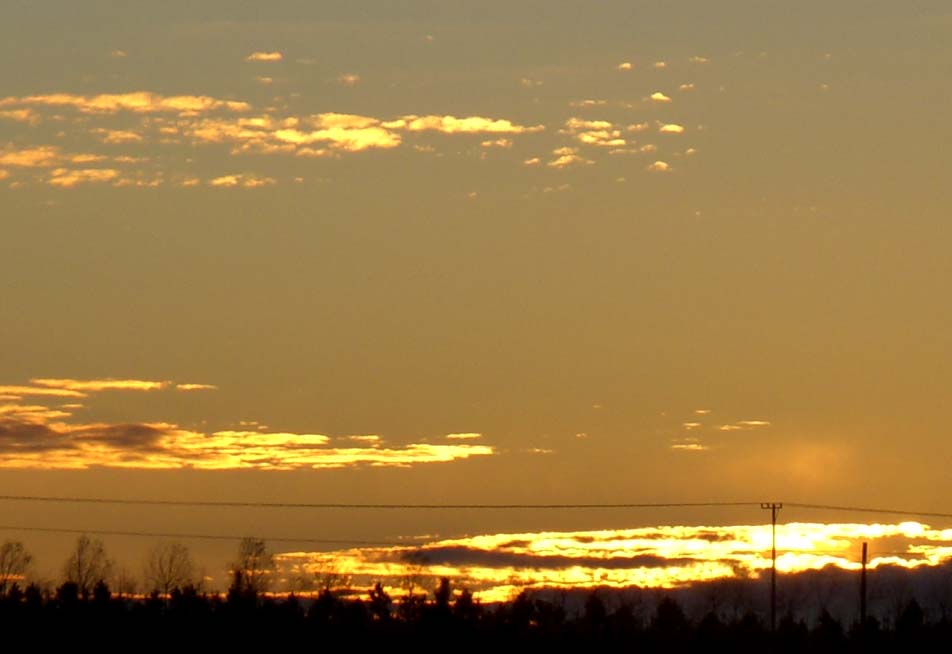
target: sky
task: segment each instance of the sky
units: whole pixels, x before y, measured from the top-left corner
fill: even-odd
[[[309,502],[587,503],[775,500],[948,511],[948,398],[952,380],[952,305],[943,299],[950,274],[948,82],[952,71],[952,11],[945,2],[604,1],[600,2],[185,2],[9,1],[0,8],[0,482],[5,494],[148,499]],[[762,525],[765,514],[755,509],[374,512],[65,505],[0,501],[0,524],[36,527],[340,539],[467,538],[482,534],[631,529],[645,525]],[[21,534],[51,576],[69,548],[69,535]],[[132,537],[109,540],[116,557],[135,567],[148,544]],[[234,544],[194,543],[216,575]],[[857,517],[785,509],[781,517],[802,521]]]

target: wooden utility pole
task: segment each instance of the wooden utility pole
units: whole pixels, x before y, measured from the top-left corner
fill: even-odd
[[[867,559],[868,547],[866,542],[862,543],[862,563],[860,585],[860,628],[864,630],[867,617]]]
[[[773,503],[761,503],[761,508],[771,510],[772,540],[772,552],[771,585],[770,620],[771,632],[776,632],[776,528],[777,514],[782,507],[782,503]]]

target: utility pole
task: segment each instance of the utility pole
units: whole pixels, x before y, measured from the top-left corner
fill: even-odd
[[[772,503],[761,503],[761,509],[770,509],[771,513],[772,537],[772,556],[771,579],[771,591],[770,618],[771,632],[776,632],[776,528],[777,514],[782,507],[782,503],[770,502]]]
[[[865,629],[867,614],[867,543],[863,541],[862,548],[862,564],[860,584],[860,628]]]

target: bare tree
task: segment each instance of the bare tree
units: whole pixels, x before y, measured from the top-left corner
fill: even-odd
[[[138,583],[133,572],[124,566],[115,573],[114,580],[116,595],[120,599],[129,597],[135,594],[138,587]]]
[[[255,595],[268,589],[275,571],[275,560],[273,555],[268,549],[264,540],[246,536],[239,544],[237,560],[231,566],[231,574],[233,578],[233,589],[243,594]]]
[[[151,550],[145,564],[145,580],[148,590],[158,591],[162,596],[167,596],[175,589],[181,589],[193,582],[195,566],[189,551],[185,545],[175,542],[165,542],[159,544]]]
[[[25,548],[22,542],[7,540],[0,547],[0,596],[4,596],[13,584],[23,581],[26,573],[32,561],[32,556]]]
[[[82,597],[89,597],[97,583],[108,578],[113,565],[106,553],[104,545],[100,539],[92,539],[84,534],[78,538],[75,548],[68,558],[64,565],[63,575],[66,582],[75,583]]]

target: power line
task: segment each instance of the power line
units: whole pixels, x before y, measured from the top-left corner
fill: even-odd
[[[952,518],[952,513],[880,508],[834,505],[800,503],[786,503],[786,507],[793,508],[823,510],[864,513],[900,515],[915,517],[929,517]]]
[[[501,504],[483,503],[461,504],[397,503],[339,503],[335,502],[319,503],[240,501],[172,500],[62,496],[0,495],[0,501],[13,501],[135,505],[212,507],[226,508],[280,508],[303,509],[350,509],[395,510],[548,510],[609,509],[673,508],[752,507],[759,506],[760,502],[669,502],[647,503],[515,503]]]

